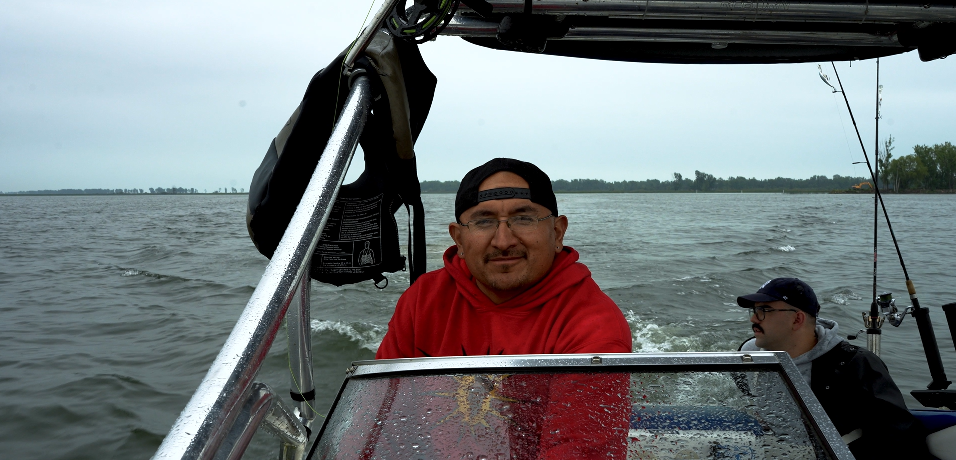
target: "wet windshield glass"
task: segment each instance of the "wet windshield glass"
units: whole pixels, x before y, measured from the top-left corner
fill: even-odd
[[[562,373],[468,374],[350,379],[323,432],[315,458],[358,459],[399,458],[442,458],[486,460],[554,458],[687,459],[691,458],[736,459],[784,458],[801,459],[828,458],[782,378],[775,372]]]

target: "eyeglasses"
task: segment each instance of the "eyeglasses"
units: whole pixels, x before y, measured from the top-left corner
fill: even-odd
[[[762,321],[766,318],[766,313],[770,312],[781,311],[791,311],[795,312],[799,310],[793,309],[775,309],[770,307],[764,306],[755,306],[751,307],[752,315],[757,317],[758,321]]]
[[[508,226],[514,234],[519,235],[527,234],[533,231],[537,226],[538,222],[551,218],[554,214],[549,214],[547,217],[537,218],[533,216],[523,215],[513,216],[507,219],[492,219],[486,218],[473,220],[461,225],[480,235],[490,235],[495,233],[502,222],[506,222]]]

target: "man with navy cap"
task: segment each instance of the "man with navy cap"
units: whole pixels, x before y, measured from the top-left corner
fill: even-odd
[[[752,311],[750,318],[754,336],[739,347],[741,351],[784,351],[789,354],[856,458],[922,458],[927,456],[924,427],[907,409],[901,393],[880,358],[867,350],[850,344],[837,334],[838,326],[835,321],[819,318],[820,305],[812,288],[797,278],[778,278],[766,282],[756,293],[738,297],[737,304]]]

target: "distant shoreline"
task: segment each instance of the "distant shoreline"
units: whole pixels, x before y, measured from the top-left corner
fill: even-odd
[[[849,195],[872,195],[872,192],[865,192],[837,190],[797,190],[775,191],[762,190],[724,191],[704,191],[700,192],[692,191],[611,191],[593,190],[595,191],[555,191],[556,195],[575,194],[709,194],[713,195],[720,194],[822,194]],[[10,193],[0,193],[0,197],[48,197],[52,196],[91,197],[132,197],[187,196],[248,196],[248,193],[204,193],[170,194],[147,193],[139,194],[73,193],[33,193],[14,192]],[[954,190],[938,190],[936,191],[905,191],[901,193],[890,191],[881,191],[885,195],[949,195],[956,194]],[[422,195],[453,195],[457,192],[445,191],[423,191]]]
[[[871,182],[862,177],[816,175],[806,179],[795,179],[780,177],[769,179],[746,178],[742,176],[721,178],[696,170],[694,179],[686,178],[675,172],[672,180],[649,179],[640,181],[606,181],[602,179],[551,180],[552,191],[559,194],[574,193],[664,193],[678,194],[711,193],[814,194],[874,194]],[[0,196],[118,196],[221,195],[225,196],[250,195],[242,188],[220,188],[211,193],[194,188],[174,187],[120,189],[93,188],[81,189],[77,188],[34,190],[4,193],[0,191]],[[460,181],[424,180],[419,182],[421,194],[456,194],[460,186]],[[896,184],[884,184],[880,191],[885,194],[954,194],[956,190],[941,188],[892,187]]]

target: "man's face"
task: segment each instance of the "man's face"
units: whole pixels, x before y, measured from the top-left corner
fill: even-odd
[[[755,302],[755,308],[765,307],[776,311],[757,312],[765,316],[763,320],[759,320],[757,316],[752,313],[750,319],[756,340],[755,345],[769,351],[787,351],[799,326],[795,322],[796,308],[783,301],[776,301],[772,302]]]
[[[563,215],[539,221],[531,228],[516,232],[510,228],[506,222],[500,222],[496,230],[484,232],[478,231],[472,226],[466,226],[453,223],[449,225],[449,233],[458,246],[460,256],[464,259],[469,270],[475,278],[480,289],[495,303],[500,303],[516,296],[542,279],[551,268],[555,256],[563,247],[563,237],[567,227],[567,219]],[[462,213],[459,219],[465,224],[478,219],[505,220],[514,216],[522,215],[542,218],[550,214],[550,210],[527,199],[505,199],[484,201]],[[510,172],[499,172],[490,176],[479,185],[479,191],[505,187],[528,188],[528,184],[522,177]]]

